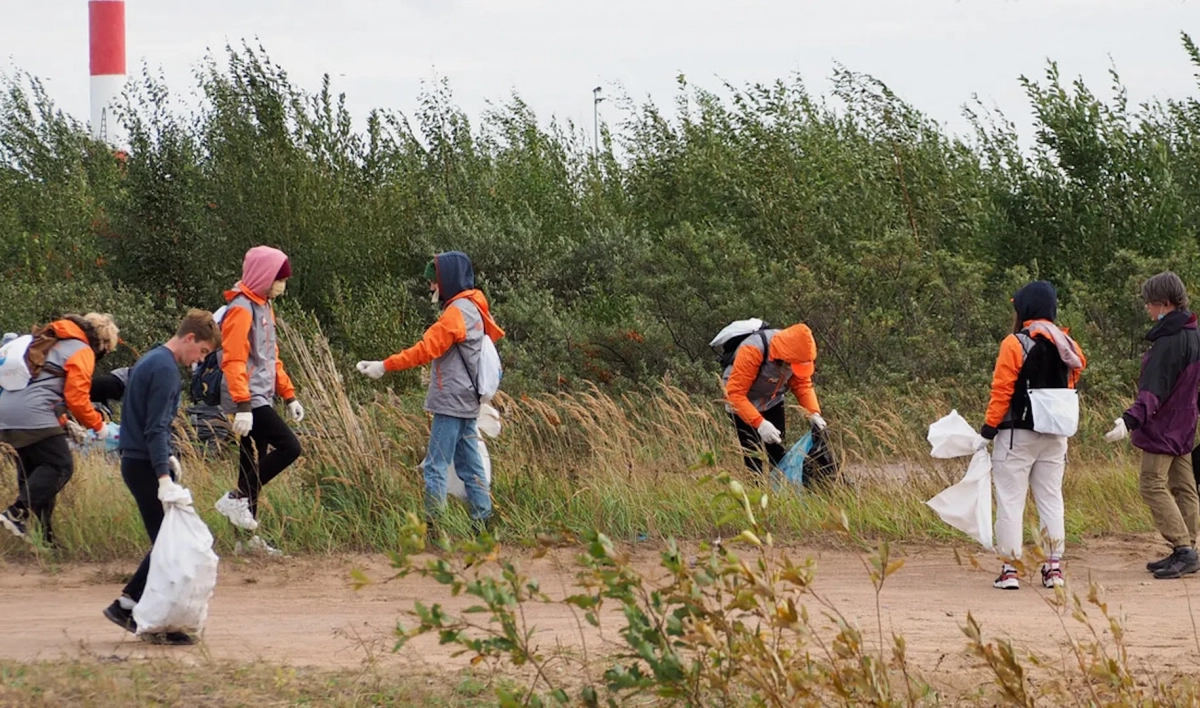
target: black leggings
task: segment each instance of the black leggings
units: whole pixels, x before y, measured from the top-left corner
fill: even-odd
[[[762,453],[764,445],[756,429],[747,423],[735,413],[732,415],[736,428],[738,439],[744,451],[744,462],[748,470],[762,475]],[[785,405],[781,404],[761,413],[765,419],[773,424],[779,431],[782,437],[785,433]],[[765,449],[767,457],[773,466],[778,464],[785,455],[786,451],[782,444],[766,444]]]
[[[135,499],[152,547],[156,541],[164,516],[164,509],[162,503],[158,498],[158,476],[151,461],[121,457],[121,472],[123,480]],[[133,576],[123,590],[123,594],[136,602],[140,600],[146,584],[150,561],[150,553],[148,551]]]
[[[12,507],[21,516],[33,515],[37,517],[41,525],[43,538],[49,545],[54,543],[51,519],[55,506],[57,495],[73,476],[74,462],[66,434],[54,436],[19,449],[17,464],[18,496]]]
[[[251,513],[257,518],[257,503],[261,488],[276,477],[301,455],[301,446],[295,435],[271,405],[253,408],[253,426],[249,435],[243,437],[240,442],[238,495],[249,500]]]

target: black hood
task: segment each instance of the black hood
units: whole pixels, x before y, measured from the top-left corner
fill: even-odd
[[[1145,339],[1152,342],[1163,337],[1174,335],[1185,329],[1197,329],[1197,316],[1186,310],[1175,310],[1162,317],[1147,334]]]
[[[1057,316],[1057,295],[1056,290],[1050,282],[1040,280],[1032,282],[1018,290],[1013,297],[1013,304],[1018,320],[1018,325],[1028,321],[1042,319],[1054,322]]]
[[[458,251],[453,251],[435,255],[435,268],[440,302],[444,304],[459,294],[475,287],[475,277],[472,263],[470,259],[465,253]]]

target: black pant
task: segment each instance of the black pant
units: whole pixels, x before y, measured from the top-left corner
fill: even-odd
[[[121,460],[121,472],[123,480],[135,499],[152,547],[156,540],[165,515],[162,503],[158,498],[158,476],[152,463],[148,460],[133,459],[123,456]],[[146,584],[150,561],[150,552],[148,552],[131,579],[122,592],[136,602],[140,600]]]
[[[764,444],[755,428],[750,426],[734,412],[733,417],[739,441],[745,453],[744,462],[748,470],[762,475],[763,469],[762,452],[764,448]],[[761,413],[765,419],[773,424],[779,431],[782,436],[785,432],[785,406],[781,404]],[[786,451],[782,444],[766,444],[765,449],[767,456],[772,465],[777,465],[784,456]]]
[[[301,454],[300,442],[272,406],[262,406],[253,409],[253,426],[250,434],[242,438],[240,444],[238,494],[249,500],[251,513],[257,518],[257,501],[262,488],[296,460]]]
[[[17,464],[18,496],[12,507],[19,516],[28,517],[31,512],[41,523],[43,537],[48,544],[54,542],[51,520],[57,495],[73,476],[74,462],[66,434],[62,434],[45,439],[17,450],[18,456]]]

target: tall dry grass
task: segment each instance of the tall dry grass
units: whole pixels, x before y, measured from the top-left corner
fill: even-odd
[[[502,435],[489,441],[500,535],[514,544],[530,540],[541,530],[598,528],[617,539],[703,538],[726,533],[698,480],[716,469],[750,482],[727,414],[718,401],[697,401],[665,382],[652,390],[613,397],[595,388],[579,394],[500,395],[497,401],[505,415]],[[418,394],[394,392],[385,381],[373,385],[338,363],[316,321],[297,321],[292,327],[280,320],[281,343],[310,416],[298,430],[305,454],[294,468],[266,487],[261,510],[261,532],[290,552],[378,551],[395,548],[405,511],[419,511],[422,485],[418,466],[424,455],[429,423]],[[966,394],[922,395],[915,389],[876,401],[825,395],[833,447],[843,463],[841,480],[826,489],[799,494],[779,488],[766,520],[781,539],[806,542],[837,537],[826,530],[844,514],[863,535],[914,542],[963,540],[939,521],[923,502],[962,475],[966,460],[937,463],[928,457],[924,433],[929,423],[957,406],[966,414],[983,407]],[[1095,534],[1150,531],[1149,519],[1138,496],[1132,453],[1101,441],[1108,404],[1088,407],[1082,433],[1074,440],[1066,483],[1068,539]],[[61,494],[55,519],[62,547],[56,558],[105,559],[135,555],[146,547],[140,520],[112,456],[90,454],[80,457],[76,476]],[[215,460],[184,454],[185,482],[224,551],[232,548],[236,535],[211,505],[236,480],[236,456],[232,450]],[[452,502],[447,526],[452,533],[467,532],[466,510]],[[0,496],[15,495],[14,467],[0,461]],[[0,543],[5,558],[34,552],[7,536]]]

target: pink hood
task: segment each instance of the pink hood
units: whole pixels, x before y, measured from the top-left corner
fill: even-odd
[[[240,284],[261,298],[266,298],[269,293],[270,288],[288,259],[285,253],[278,249],[266,246],[257,246],[249,250],[244,257],[243,268]]]

